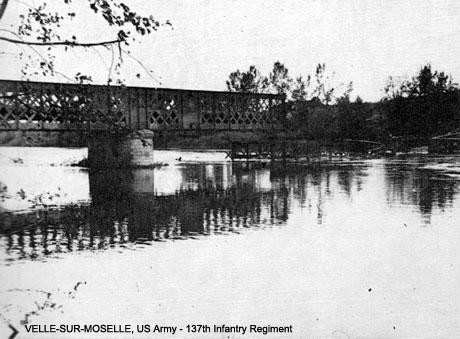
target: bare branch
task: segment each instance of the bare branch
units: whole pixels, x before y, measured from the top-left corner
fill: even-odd
[[[119,39],[107,41],[91,43],[81,43],[65,40],[67,41],[45,42],[37,42],[18,40],[0,36],[0,40],[5,41],[12,43],[33,46],[57,46],[59,45],[75,47],[87,47],[102,46],[114,44],[122,42],[123,41]]]
[[[98,56],[101,61],[109,73],[109,67],[105,61],[103,57],[97,48],[94,48],[93,50]]]
[[[37,49],[32,46],[28,45],[27,47],[29,47],[34,53],[38,55],[38,56],[43,62],[47,62],[48,61],[41,53],[37,51]],[[72,79],[65,74],[61,72],[57,71],[54,67],[54,73],[55,73],[61,76],[69,81],[73,81],[73,79]],[[21,39],[21,38],[19,35],[12,31],[4,29],[0,29],[0,31],[3,31],[11,34]],[[19,46],[25,53],[26,51],[23,46]]]
[[[132,59],[138,63],[150,78],[157,82],[161,85],[163,83],[151,74],[151,73],[141,61],[132,55],[127,51],[121,48],[120,49],[124,54]]]

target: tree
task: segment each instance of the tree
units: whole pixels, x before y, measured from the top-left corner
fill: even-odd
[[[297,77],[292,84],[291,97],[293,101],[303,101],[307,100],[308,97],[309,99],[309,90],[311,77],[309,74],[306,79],[305,81],[302,76]]]
[[[398,98],[413,98],[431,96],[437,96],[457,90],[457,86],[452,82],[452,78],[441,71],[433,71],[430,64],[426,64],[420,69],[417,75],[413,76],[410,80],[404,78],[400,79],[390,76],[384,88],[384,95],[383,100],[386,100]]]
[[[451,77],[445,74],[444,72],[432,71],[430,63],[422,67],[417,76],[413,78],[412,82],[409,85],[411,91],[411,95],[420,97],[433,95],[436,96],[444,94],[455,89]]]
[[[250,65],[248,72],[241,72],[238,70],[230,74],[229,78],[226,82],[228,90],[232,92],[251,93],[260,93],[264,92],[267,86],[267,82],[266,78],[262,77],[257,69],[254,65]]]
[[[338,136],[343,139],[376,139],[376,134],[371,132],[369,121],[371,117],[371,112],[368,105],[365,105],[359,97],[352,103],[346,95],[337,102],[337,110],[338,124],[340,127],[337,133]]]
[[[340,88],[336,88],[332,86],[331,81],[331,77],[327,72],[325,63],[319,63],[316,67],[314,78],[314,87],[311,96],[322,103],[326,105],[337,102],[339,100],[349,100],[350,95],[353,89],[353,85],[351,81],[347,84],[340,84]],[[346,87],[343,89],[341,88]]]
[[[270,72],[267,81],[268,86],[267,87],[269,92],[273,93],[287,96],[291,96],[292,87],[293,79],[289,76],[289,72],[287,68],[281,63],[278,61],[274,63],[272,72]]]
[[[331,85],[331,81],[330,77],[326,71],[326,65],[323,63],[318,64],[314,76],[308,75],[305,79],[301,76],[292,78],[287,67],[279,61],[275,61],[272,70],[267,77],[263,76],[254,65],[250,66],[249,70],[245,72],[236,71],[231,73],[226,83],[229,91],[248,93],[269,93],[283,95],[287,101],[316,101],[326,105],[337,102],[339,100],[349,99],[350,94],[353,88],[352,83],[348,83],[343,90],[335,88]],[[343,83],[340,88],[343,88]]]
[[[228,90],[233,92],[252,93],[268,93],[284,95],[289,99],[291,98],[294,84],[295,85],[299,86],[299,90],[305,87],[305,84],[301,83],[302,79],[300,76],[295,83],[290,76],[288,69],[280,62],[278,61],[274,63],[273,68],[267,77],[263,76],[255,66],[252,64],[247,72],[241,72],[238,70],[230,74],[229,78],[226,82]]]
[[[58,4],[62,7],[59,12],[50,8],[50,4],[57,5],[57,3],[47,2],[27,4],[20,1],[15,2],[16,5],[25,4],[27,10],[19,16],[17,29],[1,28],[0,40],[27,48],[19,55],[25,63],[22,72],[24,76],[35,74],[50,75],[59,74],[70,80],[75,80],[55,68],[55,61],[56,57],[53,52],[58,48],[66,50],[77,48],[104,48],[111,51],[112,58],[108,72],[108,83],[112,83],[112,71],[118,72],[123,60],[124,55],[135,59],[128,50],[131,42],[135,41],[137,36],[149,34],[157,30],[161,25],[171,25],[169,21],[162,23],[157,20],[151,15],[140,15],[124,3],[117,0],[84,0],[93,14],[99,17],[113,33],[113,38],[106,40],[83,41],[78,37],[76,32],[68,36],[61,36],[62,26],[71,24],[79,14],[75,10],[77,0],[64,0]],[[3,0],[0,9],[0,21],[11,4],[8,0]],[[91,81],[91,75],[75,74],[75,79],[82,81]],[[114,56],[118,52],[118,59],[115,63]],[[139,64],[145,69],[141,62],[136,59]],[[94,36],[98,36],[98,32],[94,32]],[[33,54],[35,59],[31,59]]]
[[[453,83],[451,77],[444,72],[440,71],[433,71],[431,65],[429,64],[422,66],[418,73],[409,80],[405,79],[396,81],[390,76],[384,89],[385,95],[382,100],[386,105],[386,117],[388,121],[389,131],[392,135],[406,135],[421,137],[428,137],[439,133],[443,133],[459,127],[460,90],[457,85]]]

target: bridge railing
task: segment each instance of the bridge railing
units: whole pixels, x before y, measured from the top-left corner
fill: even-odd
[[[204,91],[115,86],[87,85],[0,80],[0,130],[73,130],[84,129],[103,130],[120,128],[160,130],[171,129],[238,130],[271,129],[280,127],[284,117],[282,106],[284,100],[282,96],[267,94],[248,94],[227,92]]]

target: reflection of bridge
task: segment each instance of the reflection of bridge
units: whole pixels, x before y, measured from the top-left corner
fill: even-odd
[[[58,209],[39,209],[30,213],[14,214],[10,213],[0,214],[0,242],[6,250],[9,260],[41,257],[45,255],[71,251],[99,249],[116,246],[131,246],[136,243],[152,244],[153,241],[161,241],[192,238],[204,235],[237,233],[252,227],[270,227],[284,223],[288,218],[289,210],[288,191],[283,189],[259,190],[254,176],[245,181],[241,180],[242,173],[236,174],[239,178],[224,189],[224,179],[221,175],[224,169],[220,166],[216,168],[216,185],[210,185],[202,166],[188,170],[198,182],[198,189],[180,189],[170,195],[158,195],[154,193],[153,176],[140,179],[153,190],[139,192],[138,178],[129,171],[102,171],[90,173],[89,179],[91,202],[82,205],[70,204]]]
[[[61,133],[68,131],[84,131],[89,137],[89,165],[93,167],[148,166],[153,165],[153,132],[178,131],[199,131],[216,132],[220,131],[271,130],[280,128],[283,117],[281,106],[284,97],[270,94],[257,94],[131,87],[12,81],[0,80],[0,131],[21,131],[25,132],[50,131]]]

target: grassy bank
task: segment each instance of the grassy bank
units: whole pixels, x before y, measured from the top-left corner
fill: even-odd
[[[50,147],[85,147],[86,145],[85,138],[81,132],[67,131],[0,131],[0,145],[3,146]]]

